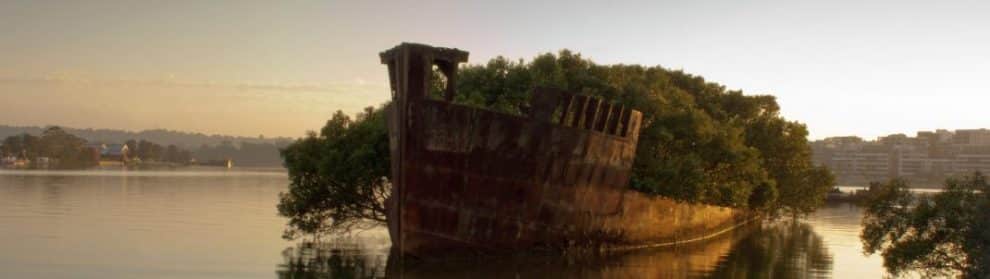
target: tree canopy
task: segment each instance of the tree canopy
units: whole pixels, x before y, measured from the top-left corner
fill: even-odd
[[[463,66],[458,71],[457,93],[453,102],[513,114],[522,114],[533,88],[540,86],[557,88],[580,94],[597,96],[640,110],[644,116],[630,187],[642,192],[684,201],[796,214],[810,213],[820,205],[834,181],[829,170],[812,166],[806,126],[779,116],[780,107],[773,96],[744,94],[679,70],[671,70],[658,66],[624,65],[599,65],[571,51],[563,50],[556,54],[544,53],[528,62],[497,57],[484,64]],[[348,162],[334,156],[381,161],[383,168],[361,174],[380,175],[361,182],[379,181],[388,175],[388,152],[353,154],[359,148],[388,147],[383,117],[374,117],[381,109],[370,109],[353,121],[338,112],[319,135],[313,134],[289,146],[282,154],[293,181],[288,196],[282,203],[287,207],[308,199],[307,192],[326,194],[336,191],[316,188],[357,187],[340,184],[354,179],[351,172],[338,172],[336,164]],[[312,219],[309,211],[287,211],[281,212],[292,219],[289,223],[300,222],[295,218]],[[376,137],[356,138],[354,128],[366,133],[377,128]],[[313,203],[324,203],[324,210],[333,206],[322,200],[331,196],[314,196]],[[439,94],[442,82],[436,81],[432,92]],[[304,222],[307,227],[317,223],[316,219]],[[325,212],[337,213],[335,208]]]
[[[11,136],[4,139],[0,148],[0,155],[17,157],[34,161],[38,158],[42,157],[49,158],[52,163],[51,167],[64,169],[92,167],[98,163],[94,158],[92,152],[84,146],[87,141],[69,133],[57,126],[53,126],[45,129],[40,136],[26,134]]]
[[[782,210],[797,214],[811,212],[821,204],[834,182],[829,170],[812,165],[806,125],[787,120],[779,115],[780,108],[773,96],[744,94],[679,70],[669,70],[659,66],[623,65],[598,65],[576,53],[564,49],[556,54],[542,54],[529,61],[513,61],[500,57],[490,60],[487,64],[462,67],[458,74],[456,103],[478,106],[508,113],[520,114],[520,105],[528,102],[533,87],[544,86],[600,97],[627,105],[643,112],[644,117],[631,184],[637,190],[685,201],[727,206]]]
[[[385,200],[390,192],[387,178],[390,168],[388,138],[383,108],[368,108],[354,119],[339,111],[328,121],[319,134],[312,133],[280,151],[289,172],[290,184],[289,191],[280,194],[279,215],[290,217],[289,225],[283,237],[290,239],[302,235],[316,235],[336,231],[347,231],[354,227],[385,222]]]
[[[942,192],[932,195],[915,195],[909,192],[908,184],[902,180],[894,180],[884,183],[873,183],[868,190],[864,204],[866,208],[861,236],[865,252],[869,254],[880,252],[884,260],[884,267],[895,276],[908,271],[918,271],[926,277],[947,277],[958,273],[964,278],[990,278],[990,198],[987,194],[990,188],[984,175],[977,173],[960,179],[951,178],[946,181]]]

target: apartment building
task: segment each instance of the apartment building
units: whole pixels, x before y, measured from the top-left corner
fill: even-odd
[[[986,129],[920,131],[913,138],[902,134],[889,135],[868,142],[857,137],[836,137],[812,142],[813,158],[816,164],[828,166],[836,176],[838,183],[849,185],[864,185],[872,181],[881,181],[893,178],[902,178],[916,184],[939,185],[947,177],[967,175],[977,171],[990,174],[990,130]]]

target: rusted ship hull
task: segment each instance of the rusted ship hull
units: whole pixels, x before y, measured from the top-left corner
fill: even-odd
[[[457,63],[466,61],[467,53],[455,49],[435,48],[423,45],[403,44],[382,54],[383,63],[388,64],[393,90],[393,102],[389,109],[389,127],[393,175],[393,193],[389,203],[389,228],[394,244],[403,254],[417,256],[508,252],[541,247],[554,249],[576,246],[628,247],[669,244],[703,238],[733,227],[750,218],[745,212],[726,208],[680,203],[627,190],[641,119],[639,112],[593,98],[547,89],[535,89],[529,113],[521,117],[451,103]],[[446,75],[448,86],[444,99],[437,100],[426,97],[434,64]]]

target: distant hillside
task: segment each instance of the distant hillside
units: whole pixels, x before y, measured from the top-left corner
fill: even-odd
[[[245,142],[255,144],[267,143],[274,144],[281,142],[290,142],[295,139],[283,137],[274,138],[248,137],[221,135],[208,135],[200,133],[194,133],[161,129],[133,131],[110,129],[94,129],[88,128],[84,129],[65,127],[61,127],[66,131],[91,142],[122,143],[130,139],[141,140],[146,140],[166,145],[173,144],[186,149],[196,149],[203,145],[213,146],[226,142],[238,143]],[[45,127],[33,126],[16,126],[0,125],[0,138],[5,138],[9,136],[25,133],[36,135],[40,134]]]
[[[200,161],[231,158],[238,166],[281,166],[281,159],[278,153],[278,149],[291,143],[295,139],[283,137],[274,138],[260,137],[246,137],[222,135],[210,135],[160,129],[137,131],[131,131],[111,129],[85,129],[62,127],[67,132],[91,142],[114,143],[123,143],[129,140],[144,140],[167,146],[174,145],[193,152],[193,157]],[[0,125],[0,139],[24,133],[35,135],[40,135],[45,127],[31,126],[14,126]]]

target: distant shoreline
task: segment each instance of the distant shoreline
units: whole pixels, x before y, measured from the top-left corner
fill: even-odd
[[[943,185],[929,184],[913,184],[909,183],[907,188],[920,189],[940,189],[944,188]],[[857,188],[864,189],[869,187],[869,184],[861,185],[841,184],[843,185],[837,185],[834,187],[838,187]]]
[[[12,168],[0,167],[0,170],[33,171],[119,171],[159,171],[208,170],[254,171],[287,171],[286,167],[278,166],[236,166],[229,168],[222,166],[198,165],[181,165],[177,166],[159,166],[145,167],[123,166],[98,166],[87,168],[70,168],[66,169],[50,168]]]
[[[174,168],[146,169],[108,168],[72,169],[63,170],[53,169],[6,169],[0,168],[0,175],[57,176],[100,176],[104,175],[119,176],[128,176],[132,175],[141,176],[155,176],[156,174],[167,175],[192,176],[216,176],[237,175],[287,175],[287,169],[280,167],[236,167],[232,168],[195,166],[195,167]]]

